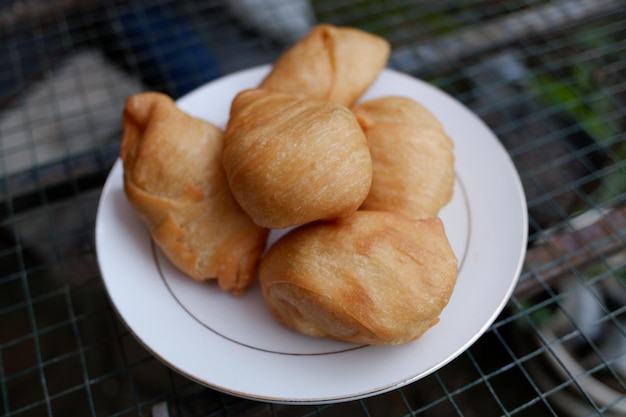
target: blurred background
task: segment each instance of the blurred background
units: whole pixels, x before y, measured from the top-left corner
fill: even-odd
[[[385,0],[207,0],[199,1],[0,0],[0,415],[5,416],[205,416],[418,416],[626,416],[626,57],[626,2],[622,0]],[[171,371],[140,346],[120,322],[108,300],[96,264],[93,232],[100,189],[117,157],[121,135],[121,113],[127,96],[145,90],[161,91],[177,98],[220,75],[271,62],[319,21],[357,27],[385,37],[393,46],[389,66],[432,83],[470,108],[494,130],[519,170],[529,206],[529,250],[520,282],[503,313],[476,344],[443,369],[409,386],[365,400],[322,406],[272,405],[238,398],[203,387]]]

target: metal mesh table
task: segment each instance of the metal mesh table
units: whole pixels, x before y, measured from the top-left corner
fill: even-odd
[[[470,416],[477,415],[554,416],[626,415],[626,115],[626,2],[619,0],[479,0],[426,2],[421,0],[201,1],[86,1],[2,0],[0,4],[0,222],[0,416],[323,416],[348,415],[379,416]],[[391,67],[426,80],[466,104],[491,127],[507,149],[519,171],[528,200],[529,244],[524,269],[511,300],[488,331],[458,358],[430,376],[392,392],[357,401],[315,406],[265,404],[217,392],[186,379],[159,362],[128,333],[110,305],[97,267],[93,234],[97,203],[105,177],[117,157],[121,133],[120,116],[126,97],[136,92],[153,89],[177,97],[219,76],[273,60],[315,22],[354,26],[384,36],[392,45]]]

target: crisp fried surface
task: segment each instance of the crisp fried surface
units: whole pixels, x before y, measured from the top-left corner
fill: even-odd
[[[123,162],[125,191],[135,210],[150,229],[154,240],[172,262],[185,273],[197,280],[217,279],[221,288],[238,293],[248,286],[255,276],[258,260],[264,248],[268,231],[254,224],[236,202],[229,189],[221,163],[223,148],[223,133],[211,123],[190,116],[178,109],[170,97],[157,93],[141,93],[129,98],[125,107],[123,123],[124,131],[120,154]]]
[[[333,338],[354,343],[379,344],[397,344],[416,339],[437,322],[441,312],[448,302],[456,281],[457,261],[447,239],[443,225],[438,218],[414,220],[389,212],[359,211],[354,215],[331,222],[317,222],[292,230],[272,246],[262,261],[259,271],[262,290],[270,309],[280,322],[298,331],[312,336]]]
[[[353,110],[366,135],[372,158],[374,173],[370,192],[363,205],[362,209],[393,211],[414,219],[434,217],[438,216],[439,212],[452,198],[455,177],[454,164],[453,143],[446,134],[442,125],[428,109],[410,98],[391,96],[371,100],[355,106]]]
[[[301,224],[320,219],[326,219],[350,214],[357,210],[367,195],[371,184],[372,170],[371,158],[365,137],[355,117],[348,108],[328,101],[305,99],[299,99],[287,94],[259,89],[251,89],[239,93],[232,103],[230,119],[225,133],[224,166],[232,192],[241,206],[259,225],[270,228],[282,228]]]
[[[390,44],[383,38],[354,28],[338,27],[327,24],[320,24],[314,28],[302,39],[281,56],[274,64],[271,73],[261,82],[261,88],[284,92],[296,96],[332,101],[349,107],[367,90],[387,63],[390,51]]]

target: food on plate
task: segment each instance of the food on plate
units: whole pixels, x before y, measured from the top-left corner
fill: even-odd
[[[373,211],[359,211],[353,215],[332,221],[311,223],[291,230],[270,247],[259,266],[259,278],[263,294],[270,309],[279,322],[297,331],[311,336],[331,338],[348,342],[368,344],[400,344],[416,339],[438,322],[440,314],[449,301],[457,276],[457,261],[448,241],[442,222],[437,218],[413,220],[391,212]]]
[[[415,219],[437,217],[441,208],[445,206],[452,198],[455,178],[453,144],[439,121],[426,107],[407,97],[389,96],[366,101],[353,107],[353,111],[365,133],[371,153],[373,168],[373,176],[371,189],[361,209],[393,211]]]
[[[347,107],[327,101],[298,98],[285,93],[260,89],[249,89],[239,93],[232,102],[229,121],[225,133],[225,143],[223,162],[229,184],[233,194],[241,206],[259,226],[280,229],[313,221],[348,215],[356,211],[369,192],[372,175],[372,163],[365,136],[354,115]]]
[[[260,85],[261,88],[284,92],[300,97],[305,97],[336,102],[343,105],[350,106],[367,90],[387,63],[390,51],[390,45],[385,39],[355,28],[334,26],[327,24],[320,24],[313,28],[310,32],[275,61],[272,70]]]
[[[131,96],[126,102],[123,118],[123,136],[120,153],[124,169],[124,189],[129,201],[150,230],[152,238],[174,265],[196,280],[217,279],[220,288],[239,295],[255,277],[259,259],[265,248],[268,230],[257,226],[238,205],[230,191],[221,162],[223,147],[223,132],[211,123],[191,116],[180,110],[172,99],[160,93],[141,93]]]
[[[419,338],[438,321],[451,296],[458,272],[457,262],[438,214],[452,197],[454,178],[453,144],[436,117],[422,105],[409,98],[393,96],[370,99],[355,105],[383,68],[389,56],[389,44],[383,39],[360,30],[321,24],[279,58],[259,87],[239,90],[232,101],[225,132],[209,122],[181,111],[172,99],[160,93],[140,93],[127,99],[123,122],[124,131],[120,153],[124,170],[124,189],[130,203],[148,227],[154,241],[175,266],[198,281],[216,279],[221,288],[239,295],[258,275],[264,299],[278,322],[303,334],[365,344],[400,344]],[[266,251],[269,229],[291,228]]]

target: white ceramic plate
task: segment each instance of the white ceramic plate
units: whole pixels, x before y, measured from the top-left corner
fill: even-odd
[[[388,95],[404,95],[423,103],[441,120],[455,144],[457,180],[453,199],[441,214],[452,246],[459,260],[460,270],[455,290],[437,325],[416,341],[398,346],[361,346],[300,335],[279,325],[266,308],[258,287],[254,287],[238,298],[220,291],[214,283],[199,283],[181,275],[153,245],[147,231],[124,196],[121,161],[115,164],[103,189],[97,215],[96,238],[98,259],[104,281],[112,302],[130,330],[155,356],[177,371],[195,381],[221,391],[261,401],[310,404],[353,400],[393,390],[428,375],[458,356],[483,334],[504,307],[517,281],[525,253],[527,234],[526,204],[519,178],[507,154],[495,136],[474,114],[446,94],[420,80],[386,69],[362,99]],[[199,88],[179,100],[178,105],[189,113],[225,128],[231,100],[242,89],[256,86],[270,68],[265,66],[232,74]]]

